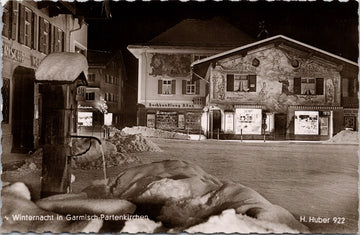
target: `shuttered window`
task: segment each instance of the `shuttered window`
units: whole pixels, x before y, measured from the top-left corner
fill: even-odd
[[[294,78],[294,94],[301,95],[323,95],[324,93],[324,78],[304,78],[296,77],[298,78]]]
[[[175,94],[176,92],[176,80],[171,80],[165,79],[163,80],[158,80],[158,94],[165,94],[163,95]]]
[[[19,43],[23,44],[31,48],[35,47],[34,46],[34,16],[35,16],[33,12],[28,8],[20,4],[19,7]]]
[[[12,21],[11,28],[11,39],[16,40],[17,31],[18,17],[18,5],[17,1],[9,1],[10,5],[12,3],[12,11],[11,17]]]
[[[53,27],[53,44],[52,49],[53,47],[53,52],[60,52],[64,51],[64,32],[60,29],[56,27]]]
[[[50,53],[50,24],[48,21],[41,17],[39,17],[39,51],[46,54]]]
[[[256,80],[256,75],[252,75],[234,74],[227,74],[227,91],[246,92],[256,92],[256,84],[257,78]]]
[[[324,93],[324,78],[316,78],[316,95],[323,95]]]
[[[299,77],[295,77],[294,80],[294,94],[296,94],[300,95],[301,93],[301,78]]]
[[[227,91],[234,91],[234,75],[232,74],[227,74],[227,80],[226,78],[227,82]]]
[[[11,34],[11,22],[10,20],[12,12],[12,2],[8,1],[5,5],[3,11],[2,20],[3,24],[3,28],[2,35],[7,38],[10,38]]]

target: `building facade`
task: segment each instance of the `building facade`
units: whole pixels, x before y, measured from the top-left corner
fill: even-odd
[[[86,53],[87,43],[87,27],[86,23],[74,14],[74,9],[70,4],[58,2],[53,4],[51,9],[48,2],[20,1],[9,1],[4,5],[3,20],[2,43],[3,54],[2,59],[3,64],[2,69],[2,82],[3,80],[2,93],[3,100],[2,109],[2,151],[6,153],[11,151],[18,152],[26,152],[34,148],[38,134],[39,117],[35,108],[39,101],[34,87],[35,75],[35,71],[43,58],[47,55],[53,52],[75,52],[77,48],[82,48],[84,53]]]
[[[281,35],[279,35],[209,57],[193,63],[193,80],[205,79],[209,85],[209,90],[207,94],[207,102],[203,113],[208,119],[203,127],[211,138],[220,134],[220,138],[239,139],[260,139],[264,138],[273,139],[318,140],[328,139],[346,127],[357,129],[355,114],[358,110],[354,106],[357,102],[358,84],[357,86],[358,65],[354,62]],[[344,120],[353,117],[353,121]]]
[[[79,110],[78,117],[79,115],[80,132],[94,128],[100,131],[103,125],[110,126],[120,127],[123,118],[124,106],[124,97],[123,93],[124,83],[126,79],[126,73],[122,55],[120,51],[114,53],[99,51],[88,51],[88,56],[87,56],[89,65],[88,82],[88,87],[85,88],[83,100],[79,100]]]
[[[192,81],[190,66],[192,62],[215,54],[225,50],[249,43],[253,40],[247,35],[220,19],[204,20],[205,21],[188,19],[181,22],[158,36],[149,42],[141,45],[132,45],[128,46],[128,50],[138,59],[138,100],[137,125],[166,130],[194,133],[202,132],[201,125],[206,92],[206,82],[202,80]]]

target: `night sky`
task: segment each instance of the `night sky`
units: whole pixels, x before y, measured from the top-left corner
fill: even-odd
[[[122,2],[110,2],[111,19],[106,19],[104,9],[102,13],[102,2],[85,2],[86,9],[90,12],[86,20],[89,25],[88,44],[88,49],[105,50],[109,51],[121,50],[123,54],[129,83],[136,87],[137,73],[137,61],[126,48],[128,45],[145,43],[186,18],[203,19],[209,19],[219,16],[248,34],[255,38],[259,31],[259,21],[264,20],[269,36],[281,34],[357,62],[358,56],[358,2],[354,1],[346,2],[324,2],[320,1],[314,2],[233,2],[182,2],[176,1],[160,2],[156,1],[146,2]]]

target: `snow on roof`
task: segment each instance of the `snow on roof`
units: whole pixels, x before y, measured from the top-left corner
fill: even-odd
[[[189,46],[239,46],[244,45],[250,43],[254,41],[249,35],[227,22],[221,18],[217,17],[209,20],[191,19],[186,19],[177,24],[148,42],[146,45],[156,45]]]
[[[86,57],[83,55],[78,53],[64,52],[59,53],[54,53],[50,54],[43,59],[40,64],[35,73],[36,81],[57,81],[69,83],[74,82],[79,76],[83,71],[86,79],[88,71],[88,65]]]
[[[191,66],[192,67],[199,64],[226,56],[240,51],[246,49],[265,43],[271,41],[279,39],[283,39],[290,42],[297,44],[301,46],[315,51],[320,53],[334,58],[350,64],[353,65],[358,66],[358,64],[354,62],[326,51],[320,49],[309,45],[290,38],[282,35],[277,35],[272,37],[252,43],[233,49],[214,55],[200,60],[198,60],[192,63]]]

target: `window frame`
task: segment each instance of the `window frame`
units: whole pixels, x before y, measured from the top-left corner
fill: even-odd
[[[31,9],[24,7],[24,25],[23,23],[24,31],[24,36],[23,41],[25,46],[30,47],[31,47],[32,43],[33,36],[32,33],[32,13]]]
[[[227,73],[226,76],[226,92],[236,92],[245,93],[252,92],[256,92],[257,86],[257,76],[256,74],[240,73]],[[229,80],[231,79],[232,81]]]
[[[195,81],[191,81],[187,80],[186,83],[186,93],[184,94],[191,95],[195,95],[196,93],[196,83]]]
[[[162,79],[162,95],[172,95],[172,79]]]
[[[324,85],[325,79],[321,77],[295,77],[294,80],[294,85],[293,92],[295,95],[299,95],[312,96],[324,95]],[[313,90],[313,92],[310,91]]]
[[[95,99],[95,92],[86,92],[85,96],[85,100],[90,101],[96,100]]]

